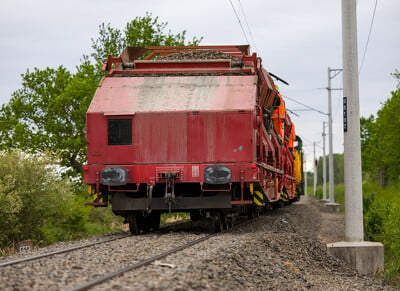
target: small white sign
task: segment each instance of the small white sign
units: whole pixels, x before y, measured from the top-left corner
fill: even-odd
[[[192,177],[199,177],[199,168],[198,164],[197,166],[193,165],[195,166],[192,166]]]

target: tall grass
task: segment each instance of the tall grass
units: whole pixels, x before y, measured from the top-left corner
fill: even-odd
[[[390,283],[400,287],[400,184],[390,186],[386,188],[382,188],[376,184],[365,182],[363,184],[363,201],[364,223],[364,239],[367,241],[376,241],[384,244],[385,252],[385,270],[382,275],[385,280]],[[335,185],[335,202],[340,204],[340,211],[344,213],[344,185]],[[322,199],[323,194],[322,186],[318,186],[316,193],[318,199]],[[308,192],[309,196],[313,196],[313,188],[309,187]],[[329,190],[327,195],[329,196]]]
[[[365,183],[363,187],[364,213],[365,240],[382,242],[384,244],[385,252],[385,271],[383,275],[385,280],[400,287],[400,185],[393,185],[386,188],[382,188],[375,184]]]
[[[340,204],[340,211],[344,213],[344,186],[343,184],[339,184],[334,186],[335,197],[334,202]],[[319,185],[316,190],[316,197],[321,200],[323,197],[323,186]],[[312,187],[308,187],[308,196],[313,196],[313,187],[311,186]],[[329,194],[329,184],[328,182],[326,186],[327,196],[327,200],[329,200],[330,199]]]

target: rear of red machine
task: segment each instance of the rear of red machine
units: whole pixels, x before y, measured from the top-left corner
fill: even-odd
[[[136,234],[159,227],[161,212],[190,212],[192,218],[211,217],[223,227],[231,223],[235,216],[241,213],[252,214],[276,202],[296,200],[300,193],[296,193],[296,180],[294,170],[294,127],[284,108],[283,100],[276,88],[270,75],[261,65],[261,59],[254,53],[250,55],[248,46],[197,46],[193,47],[127,47],[119,57],[109,56],[103,65],[106,74],[95,94],[87,113],[87,164],[84,168],[84,181],[95,201],[86,204],[97,206],[107,206],[111,201],[113,212],[126,218],[132,232]]]

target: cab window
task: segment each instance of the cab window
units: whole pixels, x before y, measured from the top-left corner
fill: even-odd
[[[132,119],[109,119],[108,122],[108,145],[131,145],[132,143]]]

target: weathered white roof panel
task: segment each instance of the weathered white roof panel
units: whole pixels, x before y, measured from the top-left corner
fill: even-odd
[[[152,77],[148,76],[144,77],[114,77],[106,78],[97,90],[88,110],[89,113],[102,112],[107,115],[120,115],[133,114],[139,112],[196,111],[219,111],[242,110],[253,110],[256,103],[256,95],[257,91],[256,80],[256,76],[252,75],[245,75],[243,76],[162,76]]]

